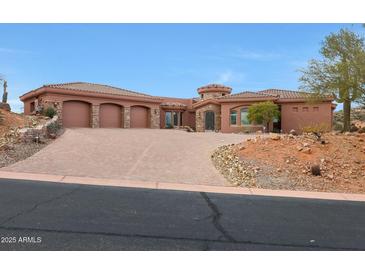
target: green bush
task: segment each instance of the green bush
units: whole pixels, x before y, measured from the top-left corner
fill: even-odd
[[[262,124],[263,125],[268,129],[269,127],[269,123],[273,121],[275,119],[279,119],[280,117],[280,113],[278,105],[270,101],[265,102],[257,103],[251,105],[248,109],[248,113],[247,117],[250,123]]]
[[[47,130],[49,134],[57,134],[61,127],[58,121],[51,123],[47,126]]]
[[[53,118],[57,113],[55,109],[52,107],[50,106],[46,108],[43,113],[44,115],[50,118]]]

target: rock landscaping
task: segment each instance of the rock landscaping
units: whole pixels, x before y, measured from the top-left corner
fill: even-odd
[[[255,169],[250,166],[247,162],[240,160],[236,152],[244,148],[244,146],[239,146],[232,144],[229,145],[221,146],[211,156],[214,164],[217,169],[220,170],[224,177],[228,179],[233,185],[238,186],[243,185],[247,187],[255,186],[254,171]]]
[[[358,131],[365,132],[365,108],[361,108],[359,107],[357,108],[353,108],[351,111],[351,117],[350,115],[351,123],[351,131]],[[343,126],[343,110],[334,113],[333,125],[334,130],[342,130]]]
[[[51,119],[43,116],[27,116],[3,110],[0,109],[0,114],[2,118],[0,125],[0,167],[4,167],[12,164],[16,162],[27,158],[37,152],[50,143],[52,139],[56,138],[62,131],[57,126],[57,115]]]
[[[230,182],[236,186],[294,190],[361,193],[365,193],[365,133],[347,133],[343,134],[335,132],[320,135],[311,133],[296,136],[293,132],[287,135],[281,134],[259,135],[242,143],[238,144],[220,147],[213,153],[212,158],[214,164],[226,178]]]

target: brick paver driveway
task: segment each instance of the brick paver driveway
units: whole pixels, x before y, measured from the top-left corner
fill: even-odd
[[[213,133],[191,133],[175,130],[131,129],[83,129],[68,129],[59,139],[31,157],[25,160],[2,169],[8,171],[94,177],[101,178],[123,179],[162,182],[200,184],[223,185],[227,184],[226,180],[219,174],[212,164],[210,157],[212,151],[220,145],[241,142],[247,135]]]

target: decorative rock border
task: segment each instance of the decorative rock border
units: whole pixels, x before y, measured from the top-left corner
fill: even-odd
[[[255,170],[247,164],[239,159],[240,158],[234,154],[235,150],[239,150],[245,148],[238,145],[231,144],[218,147],[211,156],[212,161],[215,166],[223,175],[229,182],[236,186],[252,187],[256,185],[255,174]]]
[[[42,142],[44,139],[52,137],[56,137],[54,136],[50,133],[48,128],[53,124],[59,123],[58,122],[58,117],[57,115],[43,124],[39,125],[34,128],[23,128],[19,130],[19,136],[21,141],[24,142],[33,142],[37,141]]]

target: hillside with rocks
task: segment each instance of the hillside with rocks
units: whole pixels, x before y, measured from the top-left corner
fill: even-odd
[[[28,128],[32,129],[44,124],[49,120],[49,118],[41,115],[37,116],[30,116],[22,114],[14,113],[6,110],[0,109],[0,167],[7,166],[16,162],[27,158],[37,152],[48,144],[51,140],[43,140],[40,142],[36,142],[32,141],[28,142],[24,142],[22,139],[22,130]]]
[[[351,116],[352,131],[356,131],[362,128],[365,128],[365,108],[357,107],[359,108],[353,108],[351,111]],[[342,110],[340,111],[334,112],[334,117],[333,126],[335,130],[342,130],[343,126],[343,112]]]
[[[309,191],[340,192],[365,193],[365,133],[347,133],[343,134],[334,132],[318,136],[314,134],[292,135],[259,135],[242,143],[219,147],[212,155],[213,162],[217,169],[235,186],[252,187],[274,189],[302,190]]]

